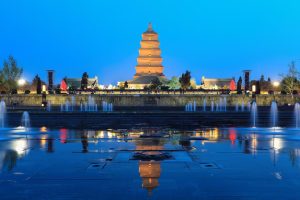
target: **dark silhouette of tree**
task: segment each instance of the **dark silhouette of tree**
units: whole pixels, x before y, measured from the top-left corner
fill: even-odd
[[[264,75],[261,75],[260,79],[260,83],[261,83],[265,82]]]
[[[237,83],[237,94],[242,94],[242,79],[240,75],[238,82]]]
[[[88,86],[88,76],[87,72],[84,72],[82,76],[81,83],[81,88],[82,90],[86,90]]]
[[[185,90],[189,88],[191,85],[191,75],[190,71],[185,71],[187,72],[183,73],[179,79],[179,82],[181,86],[181,89]]]
[[[30,89],[31,87],[31,91],[34,91],[35,90],[37,94],[41,94],[42,90],[42,85],[46,83],[42,81],[38,75],[36,75],[33,80]]]
[[[124,88],[128,88],[128,82],[126,80],[124,83]]]

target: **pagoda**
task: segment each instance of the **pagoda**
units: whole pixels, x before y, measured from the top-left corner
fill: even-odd
[[[149,23],[148,28],[142,35],[142,40],[140,43],[141,47],[139,50],[139,55],[137,59],[136,73],[133,78],[136,78],[142,76],[147,76],[151,75],[164,77],[163,70],[162,62],[161,51],[159,47],[160,44],[158,40],[158,34],[153,30],[152,25],[153,24]]]
[[[133,88],[142,88],[146,85],[149,85],[155,79],[159,78],[159,79],[163,78],[164,80],[165,76],[163,73],[163,70],[161,53],[160,46],[159,48],[160,43],[158,39],[158,34],[153,30],[152,25],[153,24],[149,23],[148,28],[142,35],[142,39],[140,43],[139,55],[137,59],[136,72],[134,76],[134,80],[128,82],[132,89]]]

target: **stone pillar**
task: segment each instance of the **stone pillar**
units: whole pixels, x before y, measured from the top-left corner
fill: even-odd
[[[51,93],[53,92],[54,88],[54,70],[47,70],[48,78],[48,92]]]
[[[244,73],[244,89],[245,93],[248,93],[250,90],[250,70],[245,70],[243,71]]]

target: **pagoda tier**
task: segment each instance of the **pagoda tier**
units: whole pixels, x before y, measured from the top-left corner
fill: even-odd
[[[157,33],[153,31],[151,23],[149,23],[147,31],[142,34],[142,40],[140,43],[139,55],[137,59],[136,73],[134,77],[135,78],[142,76],[157,76],[164,77],[163,70],[161,54],[161,51],[159,47],[160,44],[158,40],[158,35]]]

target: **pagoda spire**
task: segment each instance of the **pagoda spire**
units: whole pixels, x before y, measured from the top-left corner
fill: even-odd
[[[150,23],[149,21],[148,26],[147,32],[152,32],[153,30],[151,21]]]

